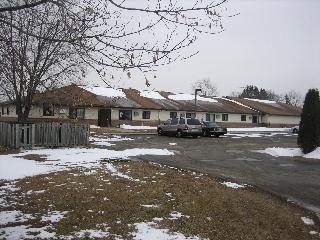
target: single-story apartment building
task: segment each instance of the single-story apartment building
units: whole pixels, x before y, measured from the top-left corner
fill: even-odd
[[[78,86],[73,84],[71,85],[35,94],[31,110],[29,116],[30,121],[71,121],[98,125],[103,127],[118,126],[122,124],[139,125],[146,125],[153,126],[172,117],[194,117],[203,121],[215,121],[224,126],[255,126],[260,125],[271,119],[273,121],[272,117],[277,117],[282,115],[270,115],[266,121],[265,113],[240,101],[240,99],[234,99],[223,97],[212,97],[198,96],[195,102],[195,95],[189,94],[175,94],[170,92],[158,91],[141,91],[134,89],[116,89],[105,87],[98,87]],[[4,102],[0,104],[1,114],[0,121],[15,121],[17,118],[14,103]],[[284,113],[282,125],[292,125],[297,123],[285,118],[286,114],[285,108],[283,108]],[[300,111],[296,110],[296,118],[300,119]]]
[[[261,122],[262,123],[267,126],[278,126],[299,125],[300,119],[302,109],[298,107],[283,103],[267,100],[252,99],[242,98],[232,98],[232,99],[253,109],[260,112]]]

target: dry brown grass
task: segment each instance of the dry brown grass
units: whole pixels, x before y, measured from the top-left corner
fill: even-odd
[[[239,190],[233,190],[222,185],[215,179],[208,176],[170,168],[164,166],[141,162],[128,162],[120,161],[112,163],[118,170],[140,181],[134,181],[111,175],[105,168],[91,169],[91,175],[84,174],[89,169],[80,169],[24,179],[15,184],[21,189],[9,195],[7,201],[16,202],[9,208],[0,208],[1,211],[10,210],[19,210],[27,214],[34,214],[37,218],[24,224],[29,224],[35,227],[45,226],[50,223],[41,223],[41,217],[50,211],[69,211],[65,218],[53,225],[58,236],[70,234],[84,229],[98,229],[105,230],[105,226],[110,227],[109,231],[112,235],[107,239],[114,239],[116,235],[126,239],[132,239],[130,233],[135,231],[133,223],[149,222],[156,217],[164,219],[158,223],[160,228],[165,228],[188,235],[194,235],[210,239],[279,239],[283,240],[320,239],[309,234],[310,230],[315,230],[315,226],[310,227],[303,224],[301,216],[311,216],[307,212],[289,203],[283,201],[269,194],[258,191],[251,187]],[[185,216],[175,220],[168,219],[173,211],[181,212]],[[146,204],[158,205],[158,208],[147,208],[140,206]],[[35,191],[46,190],[40,193]]]

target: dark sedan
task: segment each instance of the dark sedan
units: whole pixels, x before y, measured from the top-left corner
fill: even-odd
[[[217,124],[218,123],[212,122],[202,122],[202,130],[203,136],[211,136],[218,137],[227,133],[227,128],[222,127]]]

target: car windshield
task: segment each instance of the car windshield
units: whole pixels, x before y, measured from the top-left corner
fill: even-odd
[[[187,119],[187,124],[192,125],[201,125],[200,121],[197,119]]]
[[[204,125],[207,127],[220,127],[214,122],[204,122]]]

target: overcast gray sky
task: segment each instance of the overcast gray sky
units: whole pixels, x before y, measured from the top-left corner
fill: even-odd
[[[185,62],[181,62],[161,68],[157,74],[157,78],[151,80],[151,89],[179,92],[191,92],[191,84],[200,79],[209,78],[216,84],[220,95],[230,95],[232,91],[242,91],[241,87],[248,85],[255,85],[261,88],[270,89],[278,93],[284,93],[292,89],[304,94],[309,88],[320,87],[320,1],[316,0],[229,0],[228,14],[240,13],[240,15],[229,19],[224,22],[225,32],[215,36],[203,36],[192,48],[201,50],[199,54]],[[128,79],[121,83],[122,87],[131,87],[145,90],[144,79]]]

